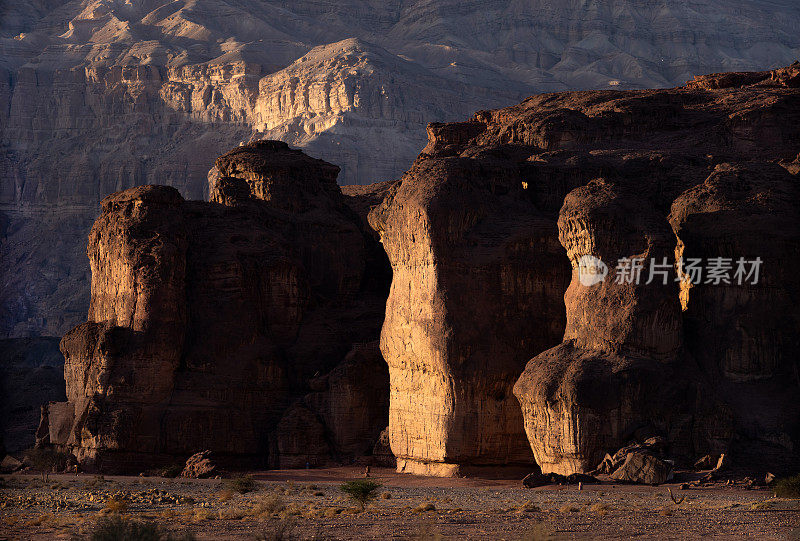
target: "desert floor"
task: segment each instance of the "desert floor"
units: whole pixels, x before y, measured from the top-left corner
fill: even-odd
[[[46,483],[37,475],[17,474],[4,477],[0,494],[0,539],[87,539],[98,517],[116,512],[129,517],[154,521],[172,533],[193,532],[198,540],[278,539],[281,532],[291,539],[485,539],[489,540],[626,538],[655,539],[800,539],[800,500],[777,499],[768,488],[749,490],[738,484],[680,490],[679,484],[656,486],[613,485],[553,486],[527,490],[517,481],[482,479],[443,479],[396,474],[393,470],[372,468],[371,478],[382,485],[377,499],[363,512],[338,489],[342,481],[364,477],[362,468],[336,468],[320,470],[295,470],[252,472],[257,490],[243,494],[233,491],[230,479],[200,480],[80,475],[51,475]],[[666,489],[671,490],[682,503],[675,504]]]

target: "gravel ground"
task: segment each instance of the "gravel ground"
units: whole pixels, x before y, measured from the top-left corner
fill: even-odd
[[[677,484],[654,487],[623,485],[552,486],[525,490],[518,481],[482,479],[439,479],[398,474],[390,470],[373,470],[372,479],[382,485],[377,499],[363,512],[338,489],[342,481],[364,476],[356,467],[319,470],[252,472],[256,490],[243,494],[234,490],[230,479],[189,480],[148,477],[96,477],[89,475],[52,475],[46,483],[34,475],[17,474],[5,477],[0,492],[0,539],[87,539],[98,518],[112,513],[157,523],[175,535],[190,531],[198,540],[274,539],[281,530],[292,539],[482,539],[490,540],[547,539],[694,539],[800,539],[800,500],[777,499],[769,489],[748,490],[739,485],[722,485],[681,490]],[[675,504],[666,489],[671,491],[681,503]]]

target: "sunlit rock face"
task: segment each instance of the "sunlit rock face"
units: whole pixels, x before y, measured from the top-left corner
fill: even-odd
[[[225,173],[212,189],[213,202],[187,201],[171,186],[144,186],[119,192],[103,199],[103,212],[92,228],[87,249],[92,269],[92,292],[88,320],[66,334],[61,343],[68,402],[50,404],[47,412],[50,443],[74,453],[84,467],[110,471],[131,471],[157,463],[181,461],[198,449],[211,449],[223,459],[277,466],[309,462],[312,448],[325,449],[322,459],[341,459],[368,454],[387,422],[388,374],[374,345],[370,356],[360,350],[378,338],[388,282],[374,279],[377,262],[370,258],[375,243],[335,182],[338,167],[291,149],[281,141],[267,141],[239,148],[219,158],[216,166]],[[322,418],[314,440],[286,409],[314,389],[300,419]],[[310,444],[306,453],[285,441],[302,441]],[[324,377],[325,385],[309,383]],[[327,432],[336,434],[329,445]]]
[[[593,469],[603,457],[632,440],[659,435],[669,439],[672,455],[687,461],[697,454],[730,451],[746,464],[765,448],[779,468],[796,463],[798,382],[787,375],[798,321],[793,281],[783,275],[794,266],[788,243],[797,243],[795,188],[799,65],[773,71],[702,76],[676,89],[626,92],[601,91],[536,95],[510,108],[478,112],[467,122],[430,125],[428,144],[410,169],[370,214],[370,224],[378,231],[394,271],[380,346],[389,366],[391,389],[389,437],[400,470],[452,475],[474,466],[530,462],[517,444],[524,425],[535,460],[545,471],[569,474]],[[756,242],[773,263],[766,283],[689,287],[675,269],[682,252],[697,257],[754,257]],[[580,262],[585,257],[599,258],[609,267],[605,280],[587,285],[581,281]],[[640,281],[618,281],[618,262],[641,259]],[[649,275],[653,261],[662,266],[662,274]],[[523,415],[508,400],[512,388]],[[778,314],[760,317],[774,306]]]
[[[365,184],[399,178],[425,143],[426,123],[459,120],[477,110],[508,105],[536,92],[575,89],[665,87],[677,85],[697,74],[725,70],[764,69],[790,63],[800,55],[796,24],[800,10],[794,1],[714,0],[684,4],[623,0],[608,2],[481,1],[305,2],[227,0],[135,1],[107,0],[3,2],[0,13],[0,254],[10,262],[0,273],[0,336],[61,335],[82,320],[87,308],[89,269],[80,253],[104,196],[141,184],[172,185],[190,200],[207,197],[206,176],[216,156],[240,142],[263,138],[283,140],[341,167],[340,183]]]

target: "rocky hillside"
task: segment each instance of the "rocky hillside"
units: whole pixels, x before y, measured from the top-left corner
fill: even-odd
[[[79,253],[101,199],[112,192],[147,183],[170,185],[192,200],[207,196],[206,175],[216,156],[244,140],[279,138],[340,166],[343,184],[364,184],[398,178],[424,144],[426,123],[464,118],[476,110],[511,104],[535,92],[583,88],[665,87],[682,83],[696,74],[722,70],[761,69],[788,64],[798,56],[800,8],[791,0],[615,1],[530,2],[426,0],[307,2],[232,0],[70,0],[0,2],[0,284],[0,336],[61,335],[84,316],[88,294],[88,269]]]

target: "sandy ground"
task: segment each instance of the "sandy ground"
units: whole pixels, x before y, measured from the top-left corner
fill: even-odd
[[[281,529],[292,539],[444,539],[529,540],[548,539],[800,539],[800,500],[777,499],[768,488],[749,490],[738,484],[680,490],[679,485],[645,486],[618,485],[552,486],[525,490],[519,481],[484,479],[443,479],[398,474],[388,469],[373,469],[371,478],[382,485],[377,499],[363,512],[338,489],[344,480],[364,478],[361,468],[334,468],[322,470],[301,470],[252,472],[258,489],[243,495],[231,489],[231,481],[223,479],[189,480],[152,477],[97,477],[89,475],[51,475],[46,483],[36,475],[17,474],[5,477],[0,493],[0,539],[87,539],[97,519],[115,509],[125,516],[155,521],[173,533],[192,532],[200,540],[273,539]],[[668,486],[678,499],[686,497],[680,505],[673,502],[668,493]]]

